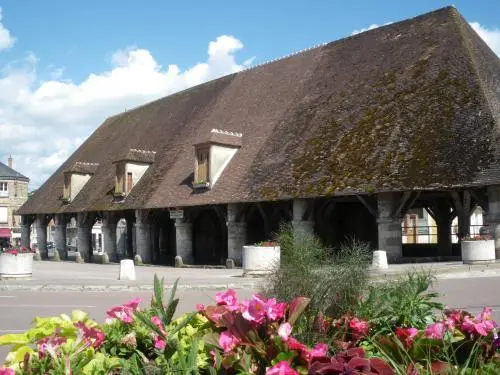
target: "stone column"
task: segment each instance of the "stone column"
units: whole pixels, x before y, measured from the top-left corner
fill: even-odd
[[[136,232],[135,238],[136,244],[136,249],[135,253],[141,257],[143,263],[150,264],[152,259],[152,252],[151,227],[150,221],[147,216],[149,211],[143,210],[136,210],[136,226],[135,224]]]
[[[398,202],[396,193],[380,193],[378,196],[378,216],[377,220],[378,228],[378,249],[386,251],[388,260],[392,262],[402,259],[402,237],[401,218],[392,216]]]
[[[118,262],[117,245],[117,220],[114,214],[110,212],[106,212],[103,217],[102,222],[103,247],[103,251],[107,254],[110,261],[113,262]]]
[[[21,219],[21,246],[29,248],[30,246],[31,240],[30,235],[31,237],[31,228],[32,220],[31,220],[26,216],[22,216]]]
[[[37,215],[36,220],[37,246],[39,250],[41,258],[44,259],[48,259],[47,238],[47,220],[45,215]]]
[[[496,259],[500,259],[500,188],[499,184],[494,186],[490,186],[487,188],[488,196],[488,226],[490,234],[492,235],[495,241],[495,245]]]
[[[67,248],[66,227],[67,227],[66,218],[64,214],[56,214],[55,217],[55,232],[54,237],[55,247],[59,253],[62,260],[67,260],[68,256]]]
[[[90,222],[90,218],[88,213],[77,213],[77,250],[85,261],[86,262],[91,263],[93,254],[92,247],[92,226]]]
[[[176,219],[175,223],[176,233],[176,255],[181,256],[185,264],[194,264],[193,250],[192,229],[192,224],[181,219]]]
[[[233,260],[239,267],[242,263],[242,247],[246,244],[247,226],[245,222],[239,222],[237,217],[240,210],[241,206],[237,204],[227,204],[227,223],[226,221],[227,228],[228,254],[228,258]]]
[[[298,231],[309,234],[314,234],[314,221],[308,219],[312,216],[307,214],[307,208],[308,202],[304,199],[294,199],[293,202],[293,217],[292,226],[295,232],[299,232]]]

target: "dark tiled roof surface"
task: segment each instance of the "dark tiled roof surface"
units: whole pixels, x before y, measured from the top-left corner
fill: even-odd
[[[121,156],[120,155],[116,161],[129,161],[145,163],[153,163],[155,159],[156,152],[154,151],[134,149],[128,149],[130,150],[125,150],[125,151]]]
[[[21,209],[20,213],[45,213],[165,207],[316,196],[415,189],[438,189],[450,187],[500,183],[498,138],[500,122],[500,61],[454,8],[449,7],[408,20],[383,27],[334,42],[267,64],[215,80],[156,101],[106,120]],[[212,129],[220,129],[243,134],[241,147],[212,189],[202,193],[193,192],[194,143],[209,136]],[[113,189],[115,169],[113,163],[123,153],[133,148],[157,151],[154,162],[123,203],[113,203],[110,193]],[[77,161],[97,162],[99,166],[91,179],[71,203],[65,206],[58,200],[63,188],[63,170]]]
[[[65,172],[68,173],[93,174],[94,174],[99,164],[97,163],[76,162],[68,168]]]
[[[19,180],[28,182],[29,178],[25,176],[11,168],[7,165],[1,162],[0,163],[0,179],[3,180]]]

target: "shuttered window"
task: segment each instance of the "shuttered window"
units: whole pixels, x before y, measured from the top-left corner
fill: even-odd
[[[133,184],[132,174],[133,173],[129,172],[127,174],[127,193],[128,193],[132,190]]]
[[[71,174],[65,174],[64,177],[64,184],[63,197],[65,200],[69,200],[71,196]]]
[[[124,186],[125,182],[124,180],[125,168],[125,164],[123,163],[117,163],[116,166],[115,188],[115,193],[119,194],[125,192]]]
[[[194,182],[208,182],[208,163],[209,153],[208,149],[202,149],[197,151],[197,162],[196,181]]]

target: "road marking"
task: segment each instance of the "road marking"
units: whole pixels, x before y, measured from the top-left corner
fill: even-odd
[[[0,298],[16,298],[16,296],[0,296]]]

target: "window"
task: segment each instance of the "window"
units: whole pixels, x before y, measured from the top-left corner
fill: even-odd
[[[8,197],[8,183],[6,182],[0,182],[0,197]]]
[[[132,190],[133,184],[132,174],[133,173],[129,172],[127,174],[127,195]]]
[[[124,194],[125,192],[125,181],[124,177],[125,171],[125,163],[120,162],[116,164],[115,185],[115,195],[120,196]]]
[[[63,199],[64,201],[68,201],[69,202],[71,198],[71,174],[67,173],[69,174],[64,174],[64,180]]]
[[[0,223],[4,224],[8,223],[8,211],[7,207],[0,207]]]
[[[199,149],[197,152],[197,165],[195,179],[195,183],[199,183],[208,182],[209,178],[209,172],[208,167],[209,161],[209,149]]]

